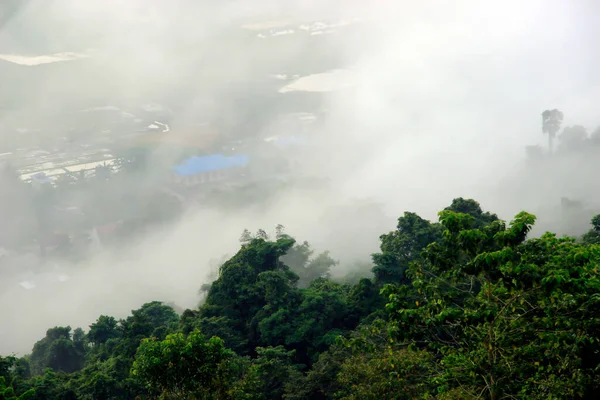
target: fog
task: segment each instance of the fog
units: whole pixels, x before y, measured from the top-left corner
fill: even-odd
[[[600,98],[600,50],[594,43],[600,32],[596,19],[600,6],[592,1],[511,0],[499,3],[454,0],[418,5],[413,2],[271,1],[121,1],[33,0],[3,2],[0,6],[0,143],[3,152],[17,154],[17,147],[42,145],[69,130],[76,140],[107,154],[125,140],[112,136],[99,144],[109,117],[76,113],[87,108],[112,106],[137,118],[143,105],[160,104],[165,111],[158,118],[173,131],[199,132],[205,126],[218,126],[218,134],[237,139],[265,138],[267,134],[293,134],[295,129],[271,124],[278,114],[305,111],[321,115],[311,129],[310,147],[289,151],[295,159],[293,176],[318,178],[321,184],[295,185],[293,179],[273,193],[264,193],[265,203],[242,202],[234,206],[196,204],[187,208],[182,216],[122,245],[118,251],[104,248],[77,262],[8,258],[0,267],[0,354],[28,353],[49,327],[67,325],[86,328],[101,314],[123,317],[146,301],[159,300],[195,308],[200,300],[198,289],[214,275],[214,261],[236,253],[242,229],[273,231],[277,223],[298,240],[308,240],[317,251],[329,250],[340,263],[333,275],[340,276],[357,261],[367,262],[378,247],[378,236],[394,228],[396,219],[407,209],[431,219],[455,197],[473,198],[506,220],[523,209],[539,214],[541,227],[560,230],[553,216],[563,196],[586,201],[592,208],[600,205],[599,194],[592,183],[593,173],[578,174],[591,165],[568,159],[546,175],[527,172],[525,146],[547,146],[547,137],[542,134],[540,113],[556,107],[565,113],[564,126],[581,125],[591,131],[600,124],[596,105]],[[173,165],[175,156],[160,146],[153,151],[149,165]],[[149,169],[137,177],[136,185],[158,186],[159,175]],[[29,277],[43,272],[68,275],[65,281]],[[18,283],[26,279],[38,279],[36,288],[26,289]],[[18,128],[39,133],[15,136]],[[13,225],[5,223],[2,230],[11,231]],[[325,26],[313,24],[336,19]]]

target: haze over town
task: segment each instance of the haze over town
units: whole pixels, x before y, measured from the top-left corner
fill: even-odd
[[[600,49],[594,43],[600,32],[596,19],[600,6],[592,1],[442,1],[433,6],[413,2],[269,1],[144,1],[10,0],[0,4],[0,159],[8,168],[1,198],[3,223],[0,268],[0,354],[26,354],[50,326],[88,327],[100,314],[122,317],[146,301],[159,300],[187,309],[201,302],[200,286],[213,280],[220,261],[236,253],[243,229],[273,231],[281,223],[289,234],[340,261],[331,274],[340,277],[350,272],[369,273],[372,253],[379,251],[378,236],[395,228],[395,218],[410,210],[435,221],[437,212],[457,197],[473,198],[505,220],[524,209],[540,216],[535,235],[549,229],[562,233],[582,234],[591,216],[600,206],[593,155],[566,155],[544,168],[532,166],[526,146],[548,150],[540,113],[549,108],[564,112],[563,127],[582,126],[591,134],[600,124],[597,105],[600,100]],[[580,220],[566,225],[560,214],[562,198],[585,202]],[[21,193],[11,178],[13,171],[28,187]],[[61,252],[64,236],[69,236],[69,252]],[[85,246],[72,239],[86,234]],[[219,161],[202,159],[220,153]]]

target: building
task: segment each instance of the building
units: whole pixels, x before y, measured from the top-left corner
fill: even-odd
[[[233,179],[242,175],[245,168],[248,164],[249,160],[249,155],[235,155],[227,156],[220,154],[215,154],[206,156],[194,157],[186,159],[179,165],[172,167],[172,177],[175,184],[186,187],[190,187],[208,183],[218,182]]]
[[[31,176],[32,186],[37,189],[41,189],[44,185],[51,185],[52,183],[51,179],[44,173],[46,172],[40,172]]]
[[[211,149],[217,143],[219,136],[219,132],[213,127],[207,124],[201,124],[185,126],[179,126],[164,128],[168,126],[162,123],[159,129],[149,129],[145,132],[140,132],[134,135],[121,146],[128,147],[157,147],[172,146],[203,151]]]

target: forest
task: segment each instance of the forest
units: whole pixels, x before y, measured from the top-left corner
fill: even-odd
[[[600,400],[600,198],[596,183],[600,164],[600,132],[596,107],[600,91],[598,47],[600,3],[594,2],[456,2],[436,3],[266,0],[256,2],[179,0],[173,2],[52,0],[0,0],[0,222],[0,400],[515,400]],[[237,170],[201,169],[185,176],[173,172],[189,158],[216,155],[249,157],[247,165]]]
[[[522,211],[509,222],[501,221],[496,214],[484,211],[476,200],[457,198],[438,214],[439,221],[429,221],[410,211],[398,218],[396,230],[380,236],[380,251],[372,256],[372,274],[368,277],[348,276],[344,279],[331,279],[329,271],[338,263],[326,251],[316,255],[308,242],[299,243],[279,225],[272,236],[263,230],[241,233],[239,252],[222,264],[213,283],[200,288],[204,296],[198,308],[182,310],[159,300],[144,304],[122,320],[103,314],[86,329],[59,326],[51,327],[25,357],[9,356],[0,357],[0,399],[388,399],[600,399],[600,276],[600,215],[592,218],[590,230],[580,237],[563,237],[550,233],[528,238],[537,217]]]

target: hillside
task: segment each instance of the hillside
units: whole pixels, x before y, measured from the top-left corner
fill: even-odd
[[[597,216],[582,242],[549,234],[535,239],[526,239],[536,217],[523,211],[509,225],[481,209],[477,202],[460,198],[440,213],[440,222],[430,222],[409,211],[399,218],[397,230],[381,236],[381,251],[373,256],[373,270],[335,280],[329,278],[337,263],[327,252],[315,254],[308,243],[297,242],[279,225],[273,238],[264,231],[242,233],[240,250],[233,257],[221,263],[213,283],[202,287],[203,299],[198,308],[185,310],[157,301],[144,304],[122,320],[102,314],[86,331],[69,327],[51,327],[26,358],[0,357],[0,389],[21,397],[35,399],[89,398],[318,399],[413,398],[464,399],[511,397],[542,398],[572,399],[594,399],[600,392],[598,377],[598,306],[600,249]]]

